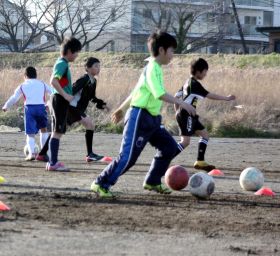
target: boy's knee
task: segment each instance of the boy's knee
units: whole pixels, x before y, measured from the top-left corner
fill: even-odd
[[[158,151],[157,156],[158,157],[160,157],[168,159],[172,159],[177,153],[178,148],[177,143],[173,143],[173,144],[168,145],[168,147],[166,147],[162,150]]]

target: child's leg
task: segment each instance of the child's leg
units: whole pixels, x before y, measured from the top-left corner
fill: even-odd
[[[149,141],[150,142],[152,146],[156,147],[157,151],[157,152],[153,160],[148,173],[147,174],[145,178],[144,184],[154,185],[158,185],[161,184],[161,179],[165,174],[165,173],[168,168],[171,161],[175,156],[177,151],[177,144],[173,137],[164,129],[166,128],[159,128],[152,136]]]
[[[51,134],[48,134],[47,140],[45,142],[40,152],[39,151],[39,155],[44,156],[45,154],[46,156],[49,149],[49,143],[51,136]]]
[[[198,151],[197,160],[194,164],[194,168],[197,169],[205,170],[206,171],[210,171],[216,168],[214,167],[216,166],[207,163],[206,161],[205,163],[205,153],[207,148],[208,140],[209,142],[209,137],[208,133],[205,129],[203,130],[197,130],[196,133],[200,138],[198,146]]]
[[[89,156],[92,152],[93,154],[92,144],[93,144],[94,126],[93,121],[88,117],[82,117],[81,121],[79,122],[86,128],[85,139],[86,140],[87,156]]]
[[[200,161],[204,161],[205,159],[205,154],[207,147],[208,142],[209,140],[209,136],[208,132],[204,129],[205,130],[200,130],[196,131],[196,134],[201,137],[200,138],[198,145],[198,151],[197,160]]]
[[[29,153],[28,157],[32,157],[34,155],[35,151],[35,134],[27,134],[26,137],[26,142],[28,149]]]
[[[127,171],[130,167],[134,165],[139,156],[146,144],[150,135],[154,131],[144,130],[146,131],[141,130],[141,126],[145,121],[145,115],[141,109],[137,108],[133,108],[128,111],[130,111],[129,116],[124,128],[122,144],[121,143],[120,153],[117,159],[116,159],[107,166],[97,178],[95,181],[95,184],[99,184],[102,188],[108,189],[115,184],[118,178]]]
[[[190,141],[191,137],[187,136],[181,136],[181,140],[178,144],[177,142],[177,146],[176,155],[175,156],[179,155],[190,143]]]
[[[48,139],[49,135],[49,134],[47,130],[47,128],[41,128],[40,131],[40,142],[41,150],[42,150],[44,146]]]
[[[58,156],[60,140],[62,136],[66,131],[66,127],[67,117],[69,106],[69,102],[62,97],[62,96],[58,94],[55,94],[51,96],[51,105],[52,127],[52,133],[49,144],[50,152],[50,166],[55,166],[58,161]]]

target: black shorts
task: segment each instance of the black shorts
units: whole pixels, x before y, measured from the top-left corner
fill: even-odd
[[[69,107],[69,103],[64,97],[59,94],[52,94],[50,98],[50,112],[52,120],[52,132],[55,132],[64,134],[66,131],[66,126],[68,111]]]
[[[205,129],[205,128],[201,122],[199,121],[199,117],[198,115],[194,116],[195,117],[189,115],[188,113],[184,111],[180,111],[176,116],[176,119],[178,123],[180,132],[180,136],[191,136],[195,134],[195,132],[199,130],[200,131]]]
[[[75,107],[70,105],[69,108],[67,119],[67,123],[68,125],[72,125],[73,123],[78,122],[82,120],[82,118],[85,118],[86,116],[86,114],[85,113],[81,113],[78,108]]]

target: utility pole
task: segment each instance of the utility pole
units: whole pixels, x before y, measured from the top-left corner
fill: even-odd
[[[242,45],[244,54],[248,54],[248,49],[247,51],[246,43],[244,37],[243,31],[240,23],[238,14],[236,8],[234,0],[231,0],[231,2],[234,14],[238,29],[241,40]]]

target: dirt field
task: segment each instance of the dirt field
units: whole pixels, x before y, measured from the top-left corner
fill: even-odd
[[[119,194],[115,200],[99,200],[89,190],[91,182],[104,167],[103,163],[86,164],[84,160],[84,134],[67,134],[62,141],[60,159],[73,169],[71,173],[51,173],[44,171],[44,164],[40,162],[24,162],[22,151],[25,139],[23,133],[0,133],[0,175],[6,177],[7,183],[0,185],[0,200],[12,207],[10,212],[0,212],[0,255],[161,255],[265,255],[280,255],[280,175],[279,140],[243,139],[212,139],[206,158],[226,173],[224,178],[216,178],[216,191],[209,200],[199,200],[191,196],[187,189],[167,196],[159,195],[142,190],[142,183],[154,152],[153,148],[147,147],[136,164],[112,189]],[[266,181],[265,185],[271,187],[277,194],[275,198],[259,197],[241,190],[238,180],[241,170],[249,166],[255,166],[263,170]],[[116,157],[122,136],[113,135],[97,134],[95,138],[96,152]],[[191,166],[195,159],[198,139],[194,138],[190,147],[173,162],[186,166],[190,172],[195,173]]]

